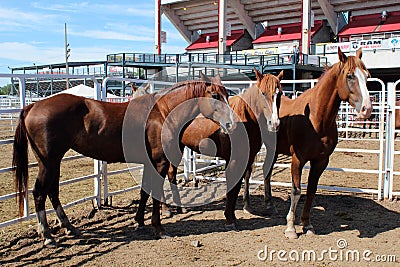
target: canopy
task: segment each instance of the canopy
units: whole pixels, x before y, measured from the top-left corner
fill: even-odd
[[[56,94],[70,94],[94,99],[96,94],[96,89],[92,87],[87,86],[83,84],[79,84],[79,85],[73,87],[66,90],[62,91]],[[120,98],[120,97],[110,93],[107,93],[107,98]]]

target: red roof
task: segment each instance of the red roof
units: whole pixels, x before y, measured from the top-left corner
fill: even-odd
[[[284,41],[301,40],[301,23],[291,23],[293,24],[275,25],[267,28],[257,39],[252,42],[254,43],[264,43]],[[314,26],[311,30],[311,37],[322,28],[323,24],[322,20],[314,21]],[[282,29],[282,33],[278,35],[278,29],[280,26]]]
[[[338,35],[342,37],[351,35],[360,34],[366,34],[378,32],[387,32],[400,30],[400,12],[390,12],[388,17],[386,21],[382,21],[381,14],[377,14],[358,16],[351,17],[350,21],[343,29]]]
[[[198,39],[186,48],[186,50],[194,50],[201,49],[214,48],[218,48],[218,32],[213,33],[205,34],[200,35]],[[241,30],[232,30],[231,32],[231,36],[227,36],[226,46],[228,47],[231,46],[243,37],[245,33],[243,29]],[[206,36],[209,36],[209,42],[206,41]]]

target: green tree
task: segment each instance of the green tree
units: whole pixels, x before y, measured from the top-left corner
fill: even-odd
[[[10,84],[8,84],[0,88],[0,95],[10,95],[12,90],[12,85]]]

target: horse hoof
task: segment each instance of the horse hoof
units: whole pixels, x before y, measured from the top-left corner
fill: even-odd
[[[289,239],[298,239],[298,236],[296,232],[292,230],[288,230],[290,231],[285,231],[285,237]]]
[[[310,227],[303,227],[303,233],[307,235],[315,235],[315,231],[313,227],[312,226]]]
[[[238,231],[238,230],[235,224],[233,223],[231,224],[227,224],[225,225],[225,229],[228,231]]]
[[[48,238],[46,239],[45,239],[44,243],[44,247],[49,248],[53,248],[57,247],[57,242],[52,238]]]
[[[80,231],[77,228],[73,227],[69,227],[71,228],[66,228],[65,230],[65,234],[69,236],[73,236],[77,237],[81,236],[81,235]]]
[[[315,233],[314,229],[310,229],[306,231],[305,234],[308,235],[312,236],[316,234]]]

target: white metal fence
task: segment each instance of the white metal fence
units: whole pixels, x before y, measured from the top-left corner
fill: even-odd
[[[346,103],[341,106],[338,116],[338,127],[341,140],[373,140],[379,143],[379,149],[367,149],[337,148],[334,153],[367,153],[378,154],[379,162],[377,169],[357,168],[332,168],[328,166],[328,170],[352,173],[365,173],[374,174],[378,177],[376,187],[370,188],[358,188],[319,186],[319,188],[333,190],[370,193],[376,194],[380,198],[391,199],[396,195],[400,195],[400,191],[393,191],[394,176],[398,178],[400,171],[394,167],[395,156],[400,154],[396,149],[395,133],[400,131],[394,129],[394,110],[400,108],[395,106],[395,88],[400,81],[388,85],[388,92],[384,83],[377,79],[369,79],[370,82],[378,82],[381,86],[381,91],[374,92],[377,97],[373,99],[375,120],[362,122],[357,120],[353,110]],[[97,89],[95,99],[106,100],[106,88],[108,80],[116,80],[130,82],[150,82],[152,91],[171,85],[166,82],[156,82],[134,79],[108,78],[104,79],[103,84],[99,84],[94,76],[80,75],[19,75],[0,74],[0,78],[5,77],[13,77],[19,80],[21,93],[18,99],[12,98],[7,100],[1,99],[0,118],[10,120],[11,129],[13,133],[15,123],[14,119],[22,108],[30,102],[25,97],[25,79],[34,77],[43,78],[81,78],[92,79]],[[124,169],[107,172],[107,163],[94,160],[94,173],[61,182],[60,186],[85,180],[93,179],[94,191],[92,195],[68,203],[63,207],[69,207],[86,201],[95,200],[98,206],[102,205],[102,199],[106,204],[109,197],[139,188],[139,185],[112,192],[108,188],[108,177],[129,171],[128,169]],[[204,176],[199,176],[199,172],[212,168],[223,166],[225,162],[219,158],[203,160],[196,154],[185,148],[183,161],[184,171],[181,175],[188,179],[191,173],[195,179]],[[255,82],[251,81],[240,82],[235,81],[223,82],[228,88],[240,92]],[[17,222],[21,219],[25,220],[33,218],[36,214],[29,214],[29,207],[28,198],[26,198],[24,218],[17,218],[0,223],[0,228]],[[299,81],[281,81],[286,84],[301,83],[309,83],[312,88],[318,80],[301,80]],[[196,164],[202,161],[210,162],[214,165],[199,169]],[[15,192],[0,196],[0,202],[15,197]],[[83,157],[82,154],[65,158],[62,160],[75,160]],[[13,139],[0,140],[0,145],[13,143]],[[291,186],[291,183],[273,182],[272,185]],[[0,169],[0,174],[13,171],[10,167]],[[276,168],[289,167],[289,164],[275,164]],[[359,135],[364,133],[375,137],[365,139]],[[370,129],[360,128],[360,125],[375,125]],[[29,167],[37,166],[37,163],[30,163]],[[261,181],[252,181],[257,184]],[[351,133],[357,132],[358,136]]]

